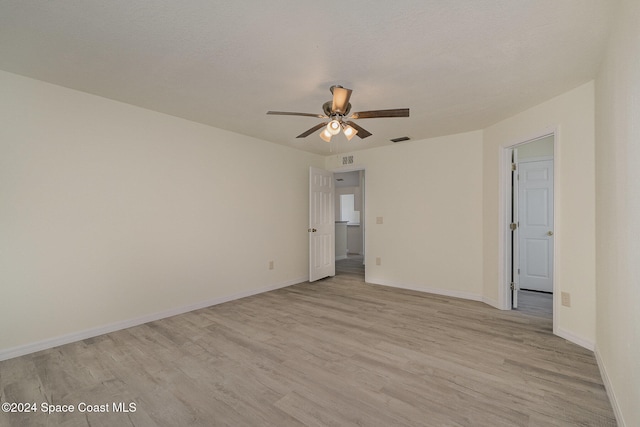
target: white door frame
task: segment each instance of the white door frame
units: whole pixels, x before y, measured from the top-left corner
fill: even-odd
[[[560,175],[558,171],[559,160],[558,155],[561,142],[559,127],[554,127],[543,130],[521,139],[502,145],[499,151],[499,212],[498,243],[499,247],[498,292],[498,308],[504,310],[511,310],[510,282],[511,274],[511,236],[509,228],[512,198],[511,193],[511,151],[518,146],[549,136],[554,135],[554,190],[559,188]],[[554,226],[555,230],[553,243],[554,247],[553,262],[553,277],[557,277],[556,273],[558,239],[562,238],[558,225],[557,217],[560,205],[558,201],[559,191],[554,191]],[[557,316],[560,292],[553,292],[553,333],[557,335]],[[554,283],[554,290],[559,289]]]
[[[366,277],[366,264],[365,262],[366,258],[367,249],[366,248],[366,213],[367,187],[366,182],[367,176],[366,171],[366,167],[361,165],[355,166],[347,166],[329,169],[330,172],[336,173],[340,173],[358,171],[364,171],[364,180],[362,194],[362,208],[360,220],[360,225],[362,232],[363,240],[362,244],[363,252],[363,263],[365,263],[365,272]]]
[[[519,245],[510,246],[519,241],[519,230],[517,226],[509,239],[511,259],[509,263],[510,279],[513,283],[511,286],[511,308],[518,308],[518,291],[520,290],[519,275],[513,272],[514,269],[519,270]],[[511,207],[511,215],[507,222],[512,223],[515,218],[518,225],[519,223],[518,219],[519,217],[519,171],[512,167],[511,170],[511,190],[509,194],[512,198],[510,203]],[[512,165],[518,165],[518,157],[517,146],[510,149]]]

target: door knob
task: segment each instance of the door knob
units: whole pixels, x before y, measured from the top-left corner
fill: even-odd
[[[554,234],[553,231],[548,231],[547,234],[548,236],[552,236]]]

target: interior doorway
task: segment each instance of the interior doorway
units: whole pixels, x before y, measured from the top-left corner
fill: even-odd
[[[553,284],[554,264],[554,166],[555,135],[551,134],[508,147],[508,157],[511,161],[509,167],[511,176],[507,204],[508,247],[506,264],[508,268],[507,294],[510,300],[508,308],[544,315],[553,316],[554,288]]]
[[[336,275],[342,275],[350,274],[364,277],[365,241],[366,236],[365,229],[365,169],[360,169],[344,171],[334,171],[335,195],[335,215],[336,225],[335,229],[336,265]]]

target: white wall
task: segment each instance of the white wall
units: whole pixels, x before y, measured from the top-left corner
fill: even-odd
[[[0,335],[0,357],[19,354],[22,347],[68,335],[223,298],[302,281],[308,277],[308,166],[323,167],[325,158],[8,73],[0,72],[0,257],[0,324],[6,326]],[[268,271],[268,261],[275,261],[275,270]]]
[[[467,133],[405,143],[350,153],[354,158],[354,167],[365,167],[365,218],[366,240],[365,244],[366,282],[409,288],[474,299],[482,299],[482,131]],[[326,169],[340,168],[343,154],[327,158]],[[376,217],[383,217],[383,224],[376,224]],[[382,258],[380,267],[375,264],[376,257]]]
[[[622,3],[596,84],[596,180],[597,221],[596,225],[597,247],[597,305],[596,352],[606,377],[620,425],[640,426],[640,323],[640,49],[640,2],[627,0]]]
[[[558,334],[589,348],[593,348],[595,341],[595,169],[594,146],[594,83],[590,82],[528,110],[498,123],[484,130],[483,168],[484,216],[484,296],[489,301],[498,301],[498,288],[504,284],[499,281],[499,266],[501,262],[499,224],[500,209],[499,194],[499,157],[504,147],[525,141],[555,128],[558,132],[555,141],[555,173],[554,177],[555,207],[555,263],[554,292],[568,292],[571,296],[571,307],[554,306],[556,324],[554,326]]]
[[[554,139],[553,134],[522,145],[518,147],[518,159],[521,160],[533,158],[544,157],[553,157],[554,153],[554,145],[553,141]]]

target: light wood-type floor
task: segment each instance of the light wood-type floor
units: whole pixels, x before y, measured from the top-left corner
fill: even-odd
[[[0,362],[0,402],[44,402],[77,406],[73,414],[0,414],[1,426],[61,425],[66,426],[324,426],[615,426],[615,419],[592,353],[551,334],[551,318],[539,310],[502,312],[481,303],[367,284],[363,283],[361,260],[350,258],[339,263],[338,276],[310,284],[305,283],[216,306],[10,360]],[[78,412],[78,404],[108,405],[109,413]],[[136,412],[113,413],[113,403],[136,404]]]

